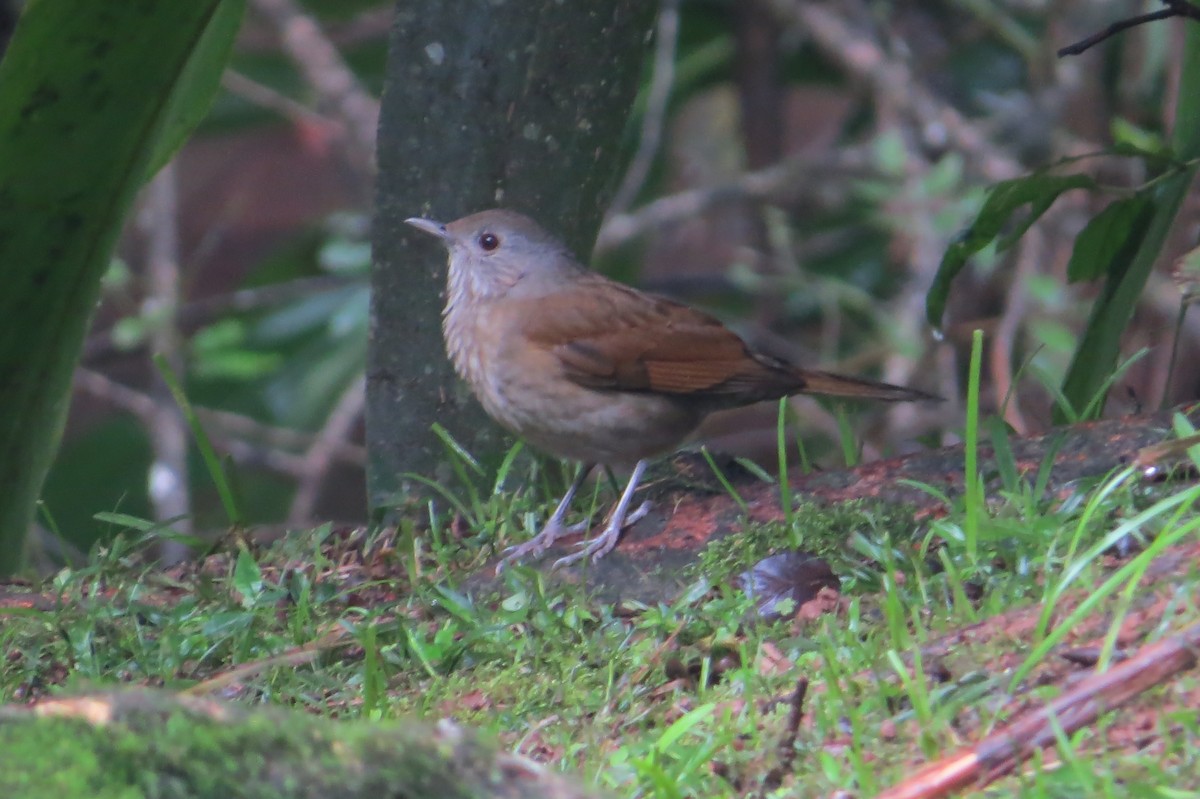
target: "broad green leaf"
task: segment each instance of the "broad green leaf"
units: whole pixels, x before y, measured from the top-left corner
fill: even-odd
[[[995,240],[999,249],[1004,249],[1019,239],[1024,233],[1053,203],[1063,192],[1074,189],[1092,189],[1096,185],[1090,176],[1079,174],[1059,175],[1036,173],[1031,175],[999,183],[992,188],[972,225],[954,242],[947,248],[927,297],[926,309],[928,321],[935,327],[940,326],[951,283],[970,258]],[[1013,221],[1013,214],[1028,206],[1028,211],[1023,218]],[[1001,232],[1010,226],[1010,230],[1001,237]]]
[[[1067,271],[1068,282],[1091,281],[1105,275],[1114,276],[1113,268],[1128,263],[1130,257],[1140,244],[1153,210],[1153,205],[1148,195],[1139,194],[1112,202],[1092,219],[1077,236]]]
[[[40,0],[26,4],[0,66],[0,268],[5,276],[0,298],[0,444],[0,575],[17,569],[40,487],[56,450],[67,407],[71,377],[124,216],[148,172],[169,119],[195,119],[203,85],[212,86],[210,55],[192,64],[199,42],[218,51],[229,47],[204,34],[217,19],[225,36],[232,37],[231,12],[224,7],[239,0],[80,3],[73,0]],[[185,74],[194,70],[190,89],[180,90]],[[175,136],[182,137],[188,123],[177,121]]]
[[[186,63],[182,69],[168,103],[146,175],[147,180],[159,171],[178,151],[209,111],[218,92],[222,75],[231,55],[235,39],[245,11],[245,0],[221,0],[207,26],[202,29]]]

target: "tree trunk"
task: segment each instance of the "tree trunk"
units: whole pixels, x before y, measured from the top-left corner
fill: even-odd
[[[483,458],[500,450],[504,439],[455,376],[444,354],[440,326],[446,255],[402,222],[413,215],[449,221],[476,211],[502,206],[524,211],[564,238],[579,255],[587,255],[620,170],[617,154],[641,74],[655,5],[641,0],[599,0],[588,3],[535,0],[519,6],[479,0],[455,0],[415,7],[398,2],[381,115],[370,344],[368,358],[368,483],[372,507],[390,504],[414,487],[407,473],[445,480],[445,450],[430,428],[439,422],[470,452]]]

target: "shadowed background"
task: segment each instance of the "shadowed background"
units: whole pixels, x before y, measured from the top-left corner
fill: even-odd
[[[1132,135],[1161,137],[1171,112],[1163,103],[1178,78],[1182,28],[1175,24],[1142,26],[1077,58],[1058,60],[1053,51],[1109,24],[1123,10],[1092,1],[1057,4],[934,2],[824,4],[781,0],[730,2],[667,3],[675,28],[660,23],[657,41],[631,41],[620,65],[639,80],[631,119],[605,121],[622,133],[609,159],[616,197],[601,229],[593,263],[611,275],[712,310],[756,345],[803,364],[922,385],[953,399],[932,413],[917,407],[856,409],[852,425],[868,457],[954,440],[967,338],[976,326],[989,332],[983,403],[1023,434],[1049,427],[1050,392],[1067,367],[1095,288],[1066,286],[1065,271],[1073,238],[1106,199],[1067,193],[1014,248],[968,268],[952,292],[944,342],[935,342],[923,322],[924,297],[943,250],[979,208],[982,186],[1110,143],[1114,118]],[[186,387],[219,451],[228,457],[246,516],[254,522],[297,525],[366,519],[364,408],[374,142],[393,8],[391,3],[254,0],[213,114],[172,166],[145,190],[105,284],[104,300],[85,348],[64,445],[44,490],[45,549],[82,548],[123,528],[92,515],[115,511],[146,519],[189,518],[175,529],[212,533],[224,525],[216,495],[147,356],[161,351],[186,374]],[[1180,298],[1168,268],[1195,240],[1198,203],[1191,195],[1125,337],[1126,354],[1149,348],[1122,378],[1106,412],[1113,415],[1196,396],[1200,320],[1185,316],[1174,374],[1167,380]],[[715,446],[773,462],[776,409],[767,406],[713,420],[704,433]],[[818,462],[839,462],[836,409],[797,399],[794,422]],[[1132,160],[1101,159],[1081,165],[1109,187],[1136,187],[1144,178]],[[438,140],[460,145],[448,129],[404,157],[436,161]],[[552,228],[563,209],[531,207]],[[424,84],[413,84],[411,115],[419,117]],[[441,351],[422,348],[421,356],[442,369]]]

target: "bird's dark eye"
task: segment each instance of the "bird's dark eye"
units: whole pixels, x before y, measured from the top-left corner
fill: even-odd
[[[480,247],[485,251],[489,252],[498,248],[500,244],[500,239],[495,234],[488,232],[480,234],[478,241]]]

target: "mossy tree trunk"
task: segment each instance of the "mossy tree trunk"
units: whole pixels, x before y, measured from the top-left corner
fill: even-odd
[[[0,706],[0,747],[5,754],[5,768],[0,769],[0,796],[26,799],[160,797],[191,799],[238,797],[306,799],[361,799],[365,797],[408,797],[418,799],[598,799],[599,794],[498,748],[493,742],[447,721],[432,728],[415,722],[338,722],[293,711],[255,708],[198,697],[139,690],[122,690],[45,700],[34,706]]]
[[[444,221],[500,205],[525,212],[562,237],[582,256],[590,251],[604,208],[623,166],[618,154],[643,67],[655,5],[637,0],[598,0],[586,3],[536,0],[518,5],[481,0],[454,0],[435,4],[397,3],[381,117],[370,350],[368,357],[368,479],[372,506],[385,506],[413,487],[406,472],[444,480],[444,451],[430,427],[438,421],[471,453],[484,457],[502,447],[502,437],[456,379],[443,351],[439,321],[445,277],[445,254],[402,221],[418,214]]]

